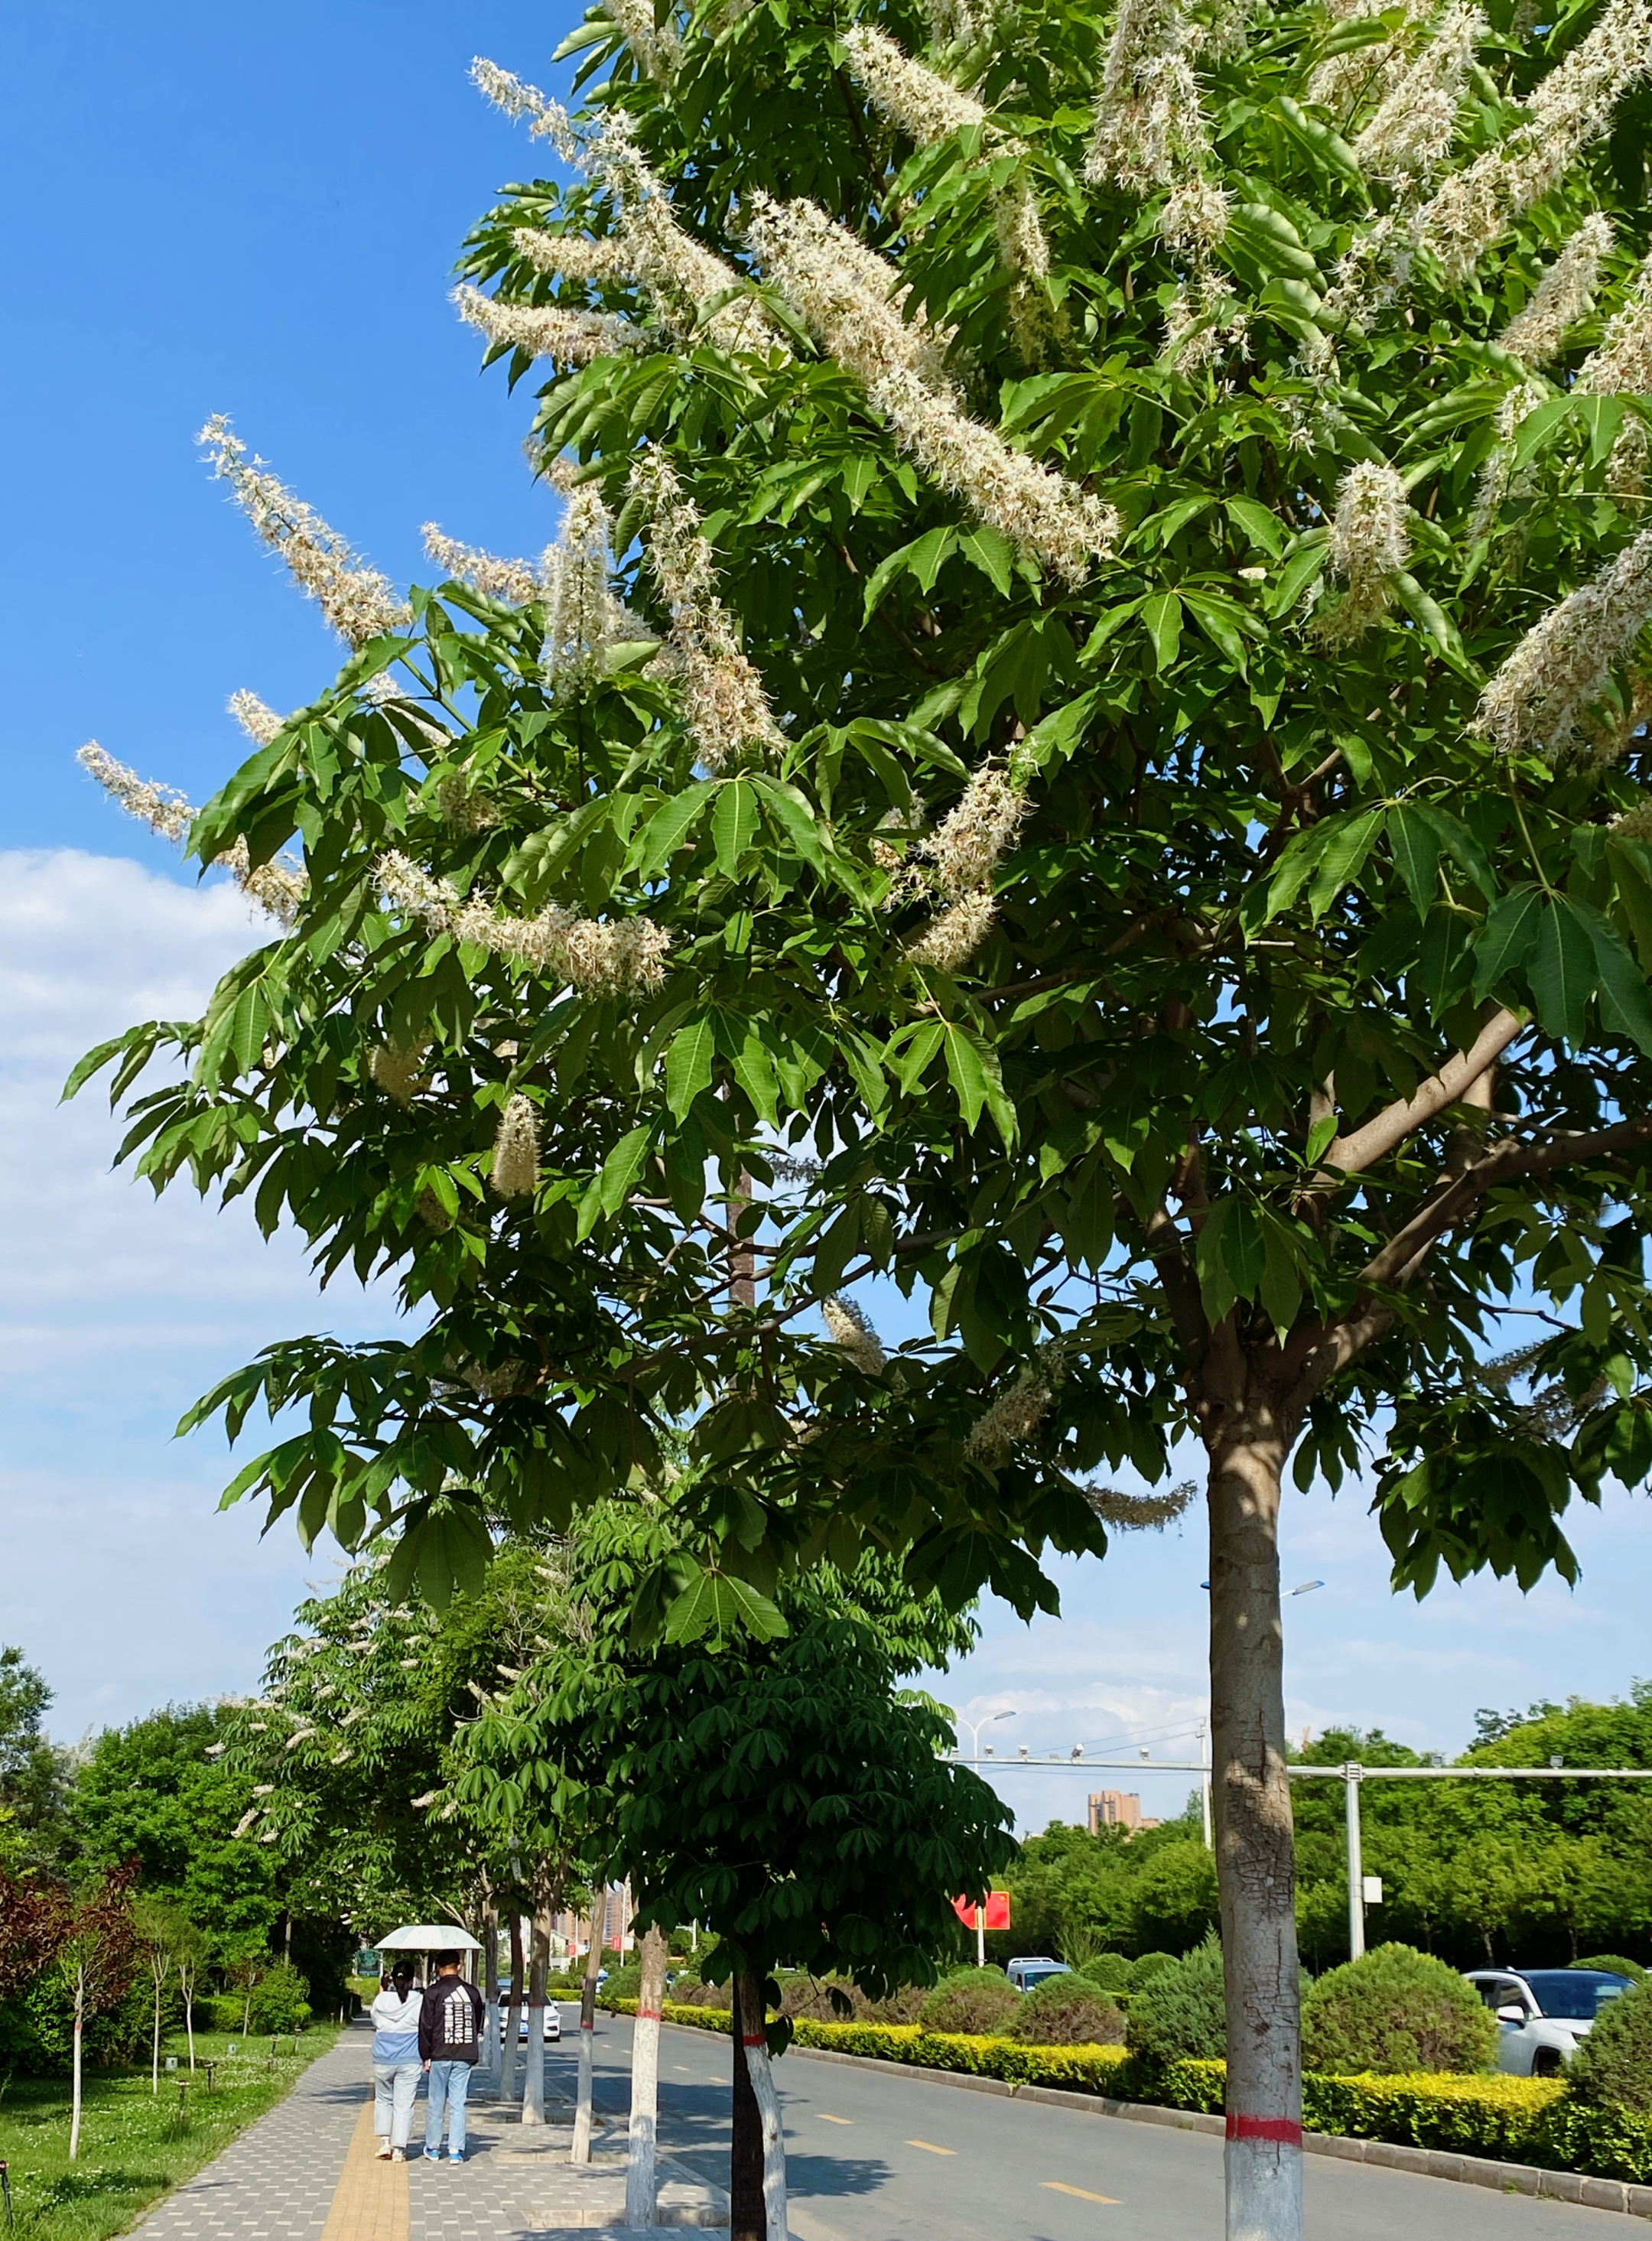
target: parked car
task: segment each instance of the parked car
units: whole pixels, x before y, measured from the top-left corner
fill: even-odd
[[[1020,1991],[1026,1992],[1051,1977],[1072,1972],[1069,1967],[1050,1956],[1013,1957],[1006,1965],[1005,1972],[1009,1981]]]
[[[1590,1969],[1508,1970],[1464,1972],[1501,2024],[1497,2065],[1505,2072],[1523,2076],[1552,2077],[1560,2075],[1604,2004],[1632,1989],[1630,1980],[1615,1973]]]
[[[545,2043],[558,2042],[561,2035],[561,2018],[559,2007],[556,2002],[548,2000],[543,2011],[544,2018],[543,2037]],[[521,2010],[518,2029],[518,2044],[526,2043],[529,2037],[529,2021],[531,2010],[525,2008]]]

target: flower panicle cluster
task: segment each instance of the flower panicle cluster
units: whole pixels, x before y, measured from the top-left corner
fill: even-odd
[[[1594,581],[1579,587],[1542,619],[1515,647],[1485,687],[1476,714],[1477,729],[1505,753],[1540,746],[1552,756],[1570,741],[1583,715],[1605,691],[1612,671],[1631,651],[1652,615],[1652,528],[1642,532]]]
[[[1329,555],[1332,572],[1347,585],[1346,595],[1315,624],[1316,632],[1329,643],[1346,643],[1361,635],[1388,609],[1394,574],[1403,568],[1409,551],[1408,503],[1403,481],[1393,468],[1362,460],[1348,471],[1340,485],[1330,532]]]
[[[411,1106],[414,1097],[428,1079],[421,1064],[428,1044],[421,1040],[410,1045],[384,1044],[371,1046],[367,1057],[370,1079],[396,1103],[405,1107]]]
[[[284,719],[257,694],[244,688],[230,694],[226,707],[249,739],[260,746],[271,744],[283,727]]]
[[[751,296],[740,296],[706,313],[704,305],[740,285],[744,275],[695,238],[678,220],[665,186],[642,155],[630,117],[618,111],[608,117],[587,151],[586,168],[608,191],[619,214],[616,234],[632,272],[645,291],[658,317],[679,341],[687,341],[700,331],[719,350],[791,354]]]
[[[766,197],[755,198],[750,236],[758,255],[821,343],[863,385],[869,402],[927,475],[1065,581],[1082,581],[1097,558],[1113,550],[1121,526],[1114,508],[1010,447],[994,430],[970,418],[922,377],[911,341],[918,323],[905,323],[894,298],[899,276],[815,207],[804,202],[781,205]]]
[[[465,582],[484,595],[521,606],[543,598],[545,587],[539,570],[524,560],[501,558],[465,545],[445,535],[435,522],[424,524],[422,532],[425,552],[453,580]]]
[[[1026,154],[1023,144],[994,130],[985,106],[938,72],[908,55],[885,32],[861,23],[845,32],[849,71],[878,111],[920,147],[932,145],[960,130],[977,130],[982,134],[981,160],[997,153]],[[993,197],[994,233],[1000,263],[1017,278],[1009,303],[1012,326],[1023,357],[1037,361],[1044,356],[1052,322],[1048,299],[1037,284],[1048,281],[1052,258],[1036,196],[1029,178],[1015,178]]]
[[[1420,10],[1409,1],[1403,15],[1390,36],[1331,56],[1318,63],[1309,75],[1305,91],[1309,100],[1341,116],[1355,103],[1381,103],[1404,73],[1427,9]],[[1348,24],[1389,13],[1388,0],[1332,0],[1327,13],[1334,25]]]
[[[957,131],[985,125],[988,113],[981,104],[928,66],[906,55],[893,39],[873,26],[862,23],[850,26],[843,35],[850,75],[879,111],[919,146],[929,146]]]
[[[1129,193],[1145,195],[1201,173],[1209,155],[1209,137],[1192,61],[1198,44],[1196,29],[1177,0],[1119,0],[1082,174],[1092,185],[1114,185]]]
[[[632,262],[623,237],[617,233],[598,237],[523,226],[513,231],[512,245],[525,261],[545,275],[579,284],[603,284],[632,278]]]
[[[1118,1530],[1160,1530],[1182,1515],[1195,1501],[1199,1491],[1196,1482],[1189,1480],[1162,1494],[1128,1494],[1118,1489],[1094,1484],[1083,1488],[1085,1501],[1096,1516]]]
[[[966,1455],[993,1468],[1006,1462],[1015,1448],[1036,1435],[1052,1405],[1060,1371],[1056,1349],[1047,1348],[1031,1362],[1024,1366],[971,1428],[965,1442]]]
[[[492,346],[522,350],[565,366],[580,367],[641,345],[642,331],[622,315],[563,306],[534,306],[499,299],[466,283],[454,291],[452,299],[463,321],[481,331]]]
[[[536,974],[555,978],[589,995],[615,996],[654,989],[662,984],[671,938],[665,930],[643,915],[605,922],[585,918],[555,904],[530,919],[511,916],[474,899],[462,899],[449,882],[433,878],[398,851],[381,858],[375,873],[381,892],[395,905],[458,941],[482,947]]]
[[[939,895],[945,906],[902,947],[906,963],[956,974],[972,959],[996,920],[997,911],[993,889],[996,867],[1019,831],[1029,807],[1025,793],[1000,764],[987,763],[971,777],[963,796],[920,848],[902,860],[888,851],[897,870],[885,901],[892,907],[922,892]]]
[[[236,436],[225,415],[214,415],[200,431],[197,441],[207,452],[214,475],[227,481],[257,535],[280,556],[300,588],[317,601],[329,623],[353,650],[382,635],[403,630],[411,620],[411,610],[396,596],[387,579],[362,562],[342,537],[311,508],[283,485]]]
[[[643,73],[656,83],[668,84],[682,64],[683,41],[668,12],[664,23],[657,23],[652,0],[604,0],[605,11],[625,38]]]
[[[1497,422],[1498,442],[1488,456],[1478,480],[1475,507],[1469,525],[1468,541],[1471,546],[1495,531],[1502,507],[1514,485],[1511,480],[1515,436],[1521,423],[1552,393],[1545,382],[1535,378],[1512,388],[1500,406]]]
[[[699,514],[667,458],[655,447],[641,453],[630,472],[629,486],[648,518],[647,564],[669,611],[668,668],[681,686],[686,719],[702,766],[714,773],[751,756],[779,753],[786,744],[759,674],[740,645],[718,588],[715,560]]]
[[[875,1375],[884,1368],[887,1356],[873,1324],[856,1301],[842,1294],[832,1294],[821,1302],[821,1314],[829,1335],[853,1363],[866,1375]]]
[[[578,165],[583,158],[582,143],[565,110],[536,87],[482,57],[472,59],[471,77],[483,96],[514,121],[530,119],[532,136],[547,139],[564,161]]]
[[[133,770],[106,753],[97,742],[90,742],[77,752],[79,763],[124,810],[164,839],[180,846],[187,838],[196,813],[185,797],[174,789],[140,779]],[[291,864],[275,860],[253,867],[245,840],[238,840],[212,860],[215,865],[229,871],[247,898],[286,929],[294,925],[308,890],[304,873]]]
[[[1578,393],[1652,396],[1652,256],[1639,266],[1624,304],[1609,322],[1599,347],[1590,353],[1580,368],[1575,386]]]
[[[997,920],[997,905],[990,890],[981,889],[967,893],[940,912],[903,946],[900,955],[906,964],[952,975],[960,973],[976,953]]]
[[[547,590],[545,660],[561,681],[578,690],[600,676],[607,652],[616,645],[645,643],[655,635],[642,619],[633,614],[610,588],[609,552],[612,522],[594,485],[579,485],[567,492],[563,521],[557,543],[546,552],[542,566]]]
[[[1468,0],[1451,0],[1421,50],[1400,74],[1353,144],[1354,154],[1367,175],[1399,186],[1427,179],[1447,157],[1455,133],[1463,82],[1489,26],[1484,14]]]
[[[503,1198],[529,1197],[536,1192],[539,1174],[539,1119],[532,1101],[520,1092],[513,1093],[505,1105],[496,1134],[490,1177],[492,1188]]]
[[[1567,175],[1584,150],[1608,130],[1622,95],[1652,72],[1652,8],[1647,0],[1610,0],[1592,30],[1533,90],[1518,108],[1517,120],[1502,140],[1447,177],[1415,214],[1409,230],[1415,244],[1431,251],[1451,284],[1466,280],[1486,250]]]
[[[1612,229],[1604,214],[1592,214],[1564,244],[1559,256],[1544,271],[1528,302],[1507,324],[1498,338],[1502,345],[1535,371],[1550,363],[1562,351],[1568,331],[1592,309],[1602,262],[1612,245]]]

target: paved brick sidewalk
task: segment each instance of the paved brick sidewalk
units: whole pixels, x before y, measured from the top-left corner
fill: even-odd
[[[347,2028],[333,2048],[311,2064],[282,2102],[250,2127],[191,2179],[158,2203],[134,2230],[145,2241],[320,2241],[371,2081],[371,2030],[364,2024]]]

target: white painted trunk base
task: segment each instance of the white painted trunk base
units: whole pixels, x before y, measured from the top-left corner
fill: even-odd
[[[763,2185],[767,2241],[789,2241],[787,2195],[784,2138],[772,2065],[765,2042],[760,2038],[754,2044],[748,2041],[744,2049],[761,2123],[764,2171]]]
[[[527,2010],[528,2037],[524,2056],[525,2065],[521,2123],[525,2125],[542,2126],[545,2123],[544,2029],[545,2010],[543,1999],[537,2005],[531,2000]]]
[[[577,2097],[570,2160],[574,2164],[590,2164],[592,2120],[593,2037],[594,2025],[581,2019],[579,2037],[579,2067]]]
[[[1227,2137],[1225,2149],[1226,2241],[1303,2241],[1302,2151],[1300,2144],[1257,2138]]]

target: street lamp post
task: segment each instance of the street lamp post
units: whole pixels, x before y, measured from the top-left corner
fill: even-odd
[[[980,1730],[984,1726],[1000,1723],[1017,1716],[1013,1709],[984,1717],[980,1722],[973,1723],[961,1719],[955,1721],[958,1726],[969,1728],[972,1735],[972,1756],[979,1761],[981,1755],[979,1741]],[[978,1968],[984,1968],[986,1964],[984,1937],[984,1906],[978,1902],[975,1910]]]
[[[1364,1770],[1358,1762],[1347,1762],[1342,1769],[1345,1786],[1345,1811],[1350,1958],[1357,1960],[1366,1950],[1363,1874],[1360,1803],[1360,1787]]]

